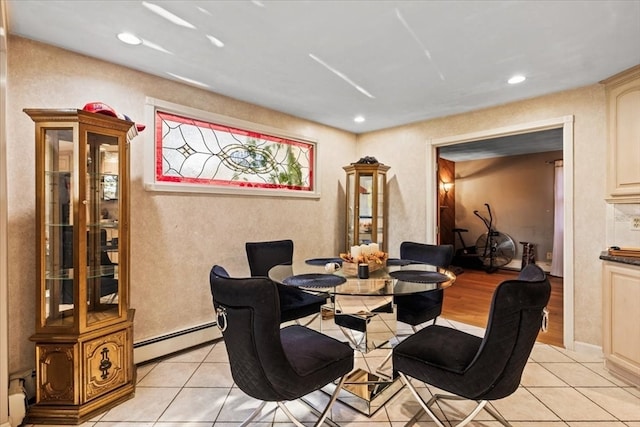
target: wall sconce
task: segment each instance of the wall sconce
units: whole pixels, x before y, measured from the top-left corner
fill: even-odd
[[[446,182],[442,180],[441,179],[442,188],[446,195],[453,187],[453,183],[451,182]]]

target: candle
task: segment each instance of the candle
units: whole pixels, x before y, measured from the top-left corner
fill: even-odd
[[[362,244],[361,243],[360,248],[361,255],[365,256],[369,255],[370,251],[368,244]]]
[[[354,262],[357,262],[358,257],[361,255],[361,247],[359,246],[351,246],[350,251],[351,257],[353,258]]]
[[[369,248],[370,252],[374,254],[378,252],[379,252],[379,246],[378,244],[374,242],[369,244]]]

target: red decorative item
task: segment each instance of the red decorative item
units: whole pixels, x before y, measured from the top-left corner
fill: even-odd
[[[106,104],[102,102],[91,102],[86,104],[83,108],[84,111],[95,113],[103,114],[118,118],[123,120],[132,121],[128,116],[121,114],[117,113],[113,108]],[[136,128],[138,132],[143,131],[146,127],[145,125],[136,123]]]

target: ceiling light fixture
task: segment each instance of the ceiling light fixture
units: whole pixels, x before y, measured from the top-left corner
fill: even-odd
[[[323,61],[318,57],[310,53],[309,56],[315,61],[336,75],[341,78],[357,90],[366,96],[370,98],[375,99],[375,97],[363,88],[355,83],[344,74]]]
[[[126,32],[122,32],[122,33],[117,34],[117,38],[122,42],[126,44],[133,45],[139,45],[143,43],[142,39],[135,35],[131,33]]]
[[[354,122],[358,123],[362,123],[365,122],[365,117],[361,115],[359,115],[354,118]]]
[[[163,47],[144,39],[142,39],[142,44],[145,46],[158,51],[169,54],[173,55],[173,53],[164,48]]]
[[[167,72],[167,74],[175,78],[183,81],[187,83],[207,88],[211,87],[210,86],[206,84],[199,81],[195,80],[185,77],[169,72]]]
[[[224,47],[224,43],[222,41],[215,37],[210,35],[206,35],[206,36],[215,46],[220,48]]]
[[[516,84],[524,82],[526,79],[527,78],[523,75],[515,75],[509,79],[508,82],[510,84]]]
[[[151,11],[155,13],[165,19],[177,25],[188,28],[193,29],[197,28],[194,25],[172,13],[162,7],[155,4],[144,1],[143,0],[142,5]]]

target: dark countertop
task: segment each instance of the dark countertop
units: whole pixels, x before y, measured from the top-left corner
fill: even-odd
[[[608,251],[602,251],[599,258],[602,260],[614,262],[631,265],[640,266],[640,258],[634,257],[615,256],[609,255]]]

